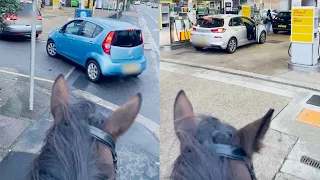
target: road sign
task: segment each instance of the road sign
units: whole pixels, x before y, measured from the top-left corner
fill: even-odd
[[[247,16],[245,17],[251,18],[251,6],[242,6],[242,16]]]

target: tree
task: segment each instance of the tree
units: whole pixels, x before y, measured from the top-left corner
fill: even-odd
[[[21,7],[20,4],[19,0],[0,0],[0,24],[1,22],[0,27],[3,21],[4,16],[8,14],[16,14],[17,12],[20,8]]]

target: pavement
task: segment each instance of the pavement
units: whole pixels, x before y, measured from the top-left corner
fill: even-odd
[[[314,73],[300,72],[289,70],[287,62],[291,59],[290,58],[288,51],[290,44],[290,34],[281,33],[277,34],[272,34],[268,36],[265,44],[253,44],[238,48],[234,54],[228,54],[222,50],[218,50],[206,49],[202,51],[196,51],[191,45],[170,51],[161,51],[161,62],[168,62],[206,68],[223,72],[234,73],[244,76],[257,77],[261,79],[282,83],[288,83],[300,87],[310,88],[316,90],[320,90],[320,73]]]
[[[40,150],[44,136],[47,130],[52,124],[52,119],[49,108],[51,88],[53,82],[57,75],[61,73],[65,75],[70,91],[74,96],[80,96],[88,99],[98,104],[100,111],[107,115],[109,114],[128,99],[138,92],[142,92],[143,98],[141,110],[134,124],[129,130],[117,143],[117,150],[119,158],[119,179],[159,179],[159,67],[159,57],[157,51],[153,48],[144,51],[148,64],[147,69],[137,78],[106,77],[98,84],[91,83],[86,77],[85,72],[82,68],[64,59],[56,59],[48,57],[45,50],[45,39],[43,35],[36,43],[35,84],[35,94],[34,111],[29,111],[29,82],[30,38],[26,37],[9,38],[5,40],[0,40],[0,52],[2,56],[0,64],[0,164],[0,177],[9,180],[15,180],[24,179],[28,166],[30,162]],[[65,8],[62,10],[43,10],[44,23],[49,32],[51,28],[57,28],[73,16],[71,8]],[[129,22],[142,28],[144,28],[141,24],[141,16],[133,10],[122,14],[120,20]],[[107,16],[107,13],[100,16],[103,17]]]
[[[173,105],[176,94],[180,89],[184,89],[192,104],[196,114],[207,114],[217,117],[221,120],[239,128],[261,117],[271,108],[275,109],[274,117],[272,121],[271,126],[264,140],[264,147],[261,153],[254,156],[253,161],[257,178],[265,180],[273,179],[278,180],[317,180],[320,176],[320,171],[316,164],[320,162],[320,157],[318,149],[320,148],[320,121],[319,123],[320,104],[319,100],[314,101],[315,103],[310,103],[310,98],[315,95],[320,95],[320,92],[306,88],[283,83],[275,82],[269,79],[260,78],[260,75],[246,75],[247,72],[239,74],[237,69],[225,68],[229,71],[223,71],[220,69],[209,68],[207,66],[199,66],[195,63],[191,65],[178,62],[178,60],[170,62],[163,58],[161,51],[160,74],[160,102],[161,106],[160,111],[161,115],[160,144],[160,179],[168,178],[171,172],[173,162],[179,153],[179,145],[173,129]],[[182,55],[185,62],[194,61],[204,61],[201,56],[197,59],[191,59],[188,53],[188,58]],[[301,162],[303,156],[313,159],[315,167],[312,167],[312,161],[309,159],[306,164]],[[211,60],[215,62],[217,56],[212,55]],[[250,54],[246,56],[250,62]]]

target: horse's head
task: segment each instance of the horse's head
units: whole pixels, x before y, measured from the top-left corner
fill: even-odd
[[[51,110],[54,120],[54,124],[49,130],[43,147],[40,154],[34,162],[33,168],[30,173],[32,179],[43,179],[47,178],[58,179],[98,179],[115,178],[116,158],[115,147],[115,142],[122,134],[126,132],[131,125],[138,114],[141,106],[142,97],[139,93],[107,117],[103,117],[101,113],[97,112],[96,105],[89,101],[85,100],[71,102],[68,90],[67,83],[62,75],[59,75],[53,84],[51,98]]]
[[[181,152],[174,164],[174,168],[171,175],[172,179],[188,179],[196,180],[213,179],[217,180],[228,179],[237,179],[246,180],[255,179],[254,169],[252,163],[252,155],[257,152],[262,148],[262,141],[269,127],[274,110],[270,109],[264,117],[253,122],[238,130],[230,125],[222,122],[214,117],[208,116],[200,116],[198,117],[194,115],[193,108],[185,93],[181,90],[176,97],[174,108],[174,128],[177,136],[180,142],[180,148]]]

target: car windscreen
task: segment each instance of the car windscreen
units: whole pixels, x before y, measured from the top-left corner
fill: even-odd
[[[198,27],[209,28],[214,28],[223,27],[224,25],[224,21],[223,19],[215,18],[204,18],[202,22],[199,22]]]
[[[21,3],[21,10],[18,11],[18,16],[28,17],[32,16],[33,11],[32,10],[32,3]],[[40,15],[40,13],[37,9],[37,15]]]
[[[141,34],[141,30],[129,30],[131,31],[125,30],[121,30],[123,31],[115,31],[114,37],[112,43],[113,46],[126,47],[133,47],[138,46],[142,44]]]
[[[278,14],[278,18],[290,18],[291,16],[291,12],[281,12]]]

